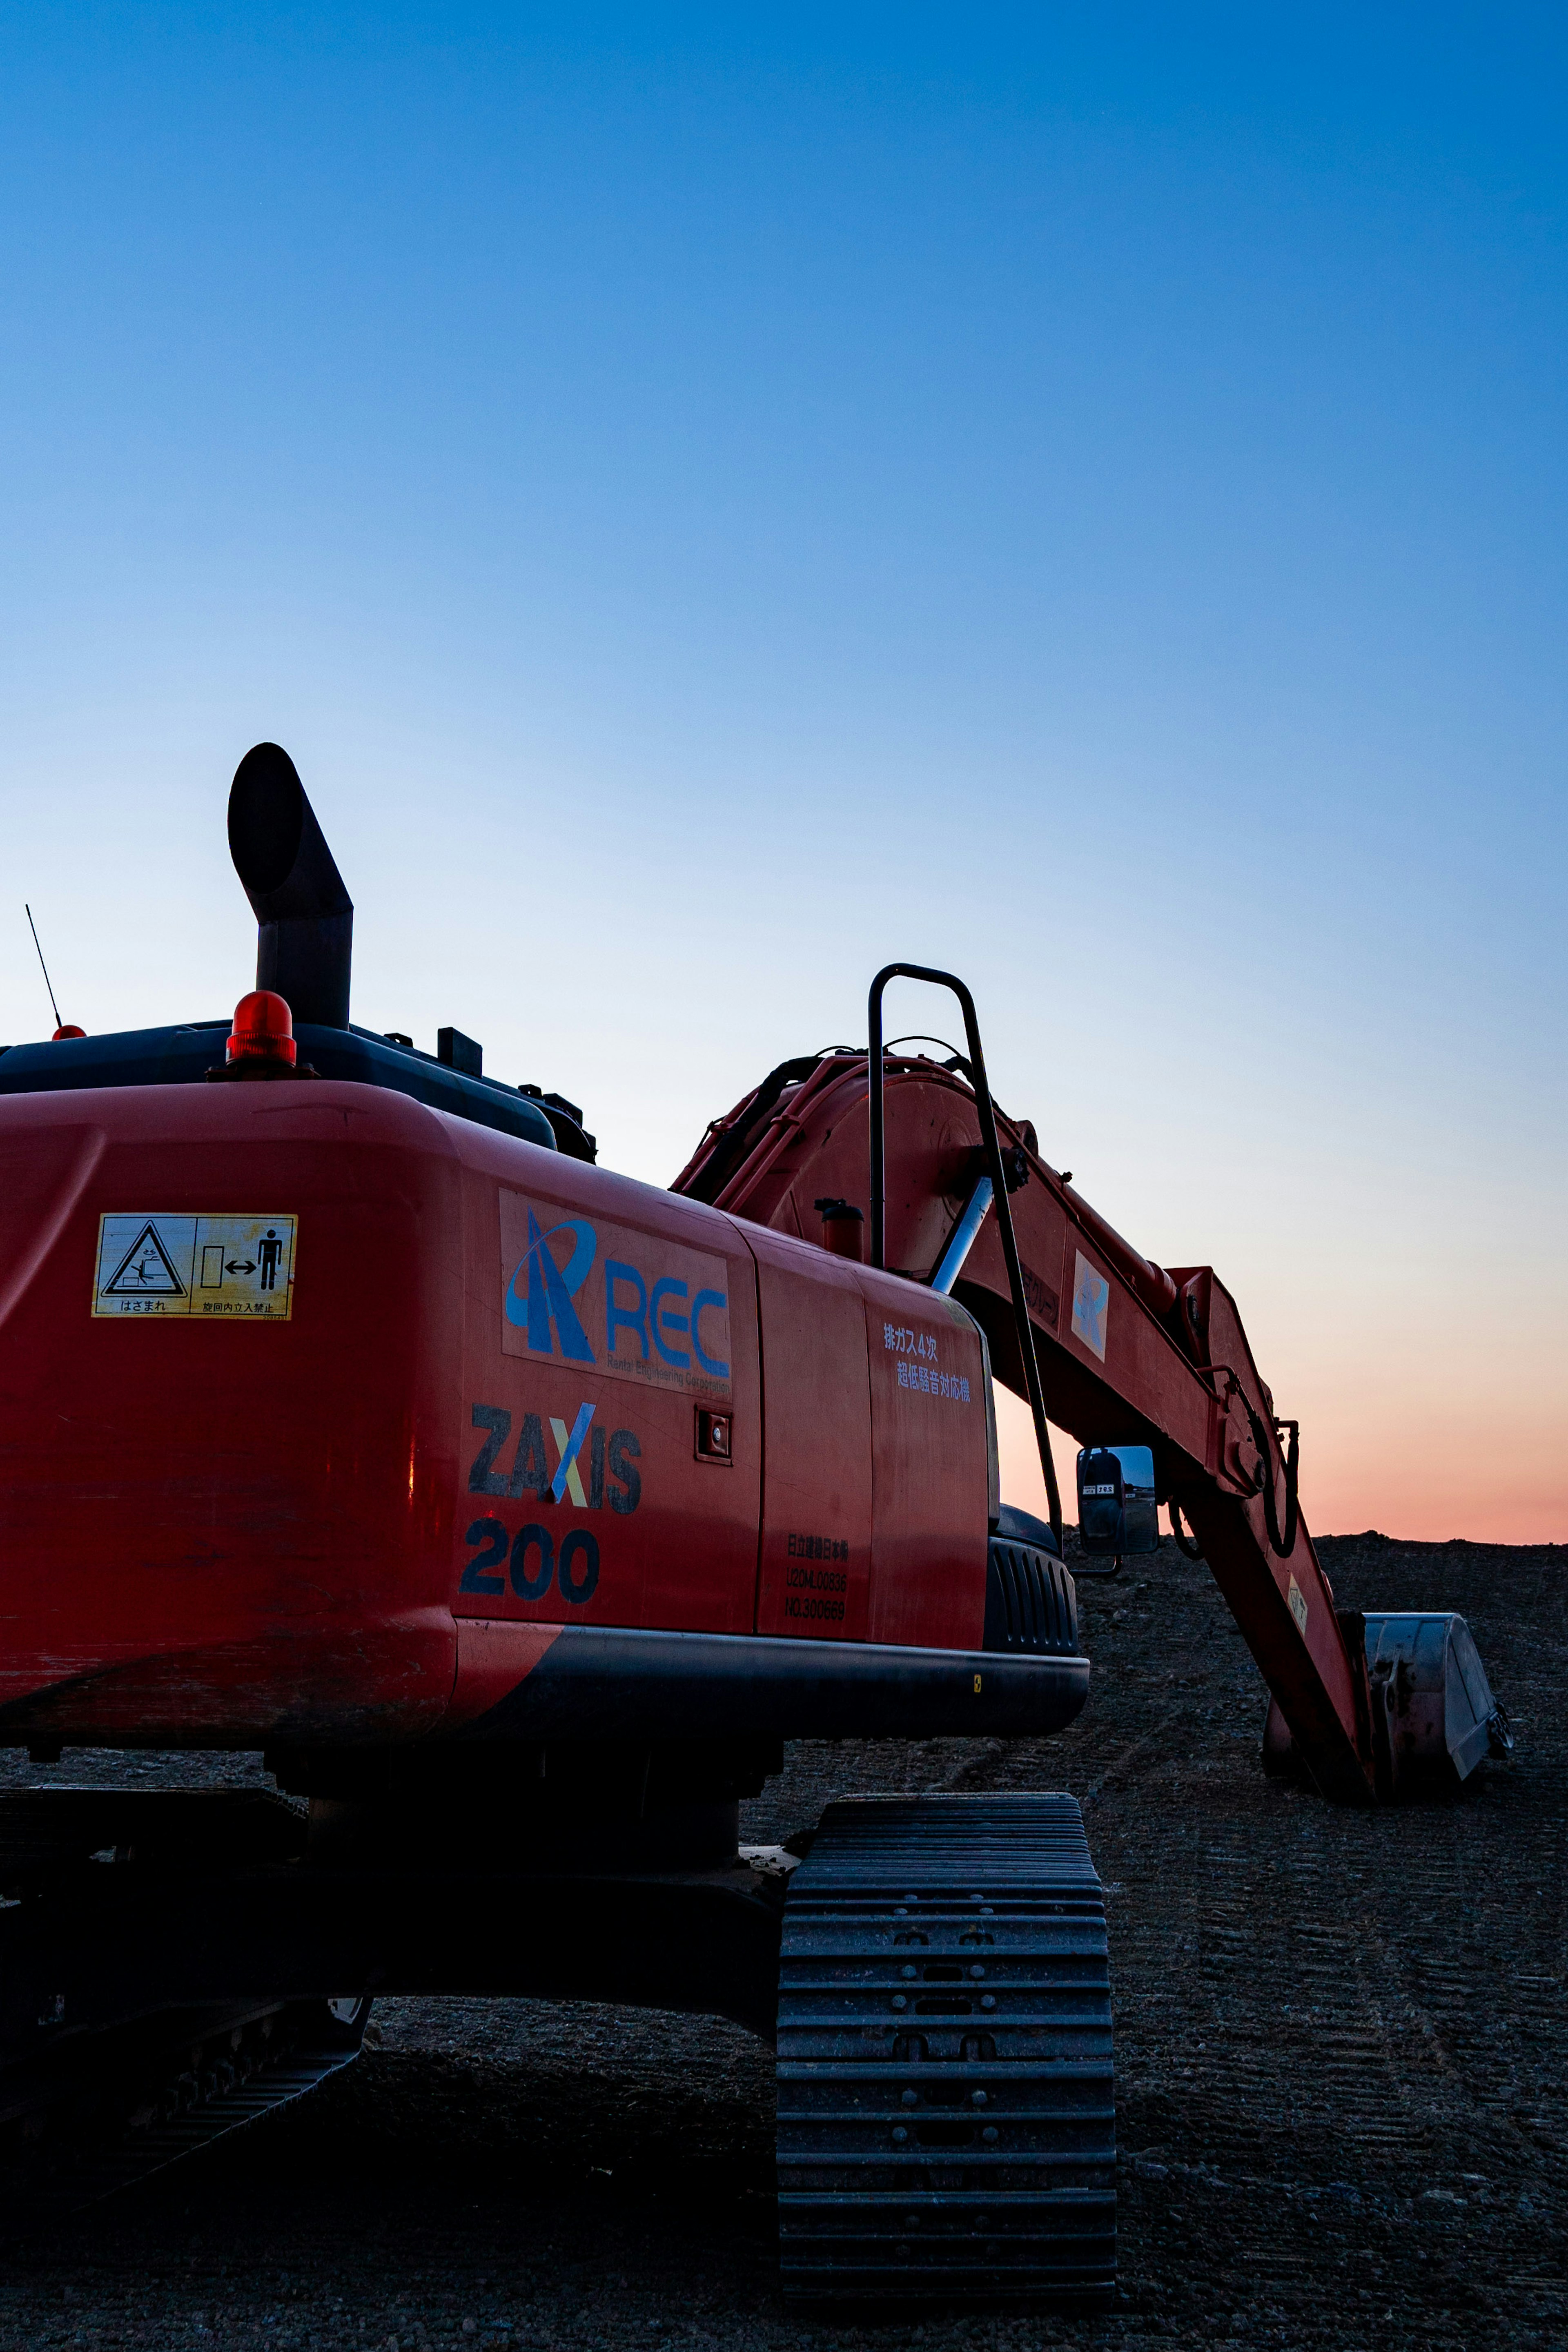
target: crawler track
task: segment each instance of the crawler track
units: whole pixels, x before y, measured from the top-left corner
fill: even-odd
[[[1110,2294],[1115,2271],[1115,2127],[1105,1914],[1077,1801],[1064,1794],[853,1800],[831,1804],[789,1891],[781,1958],[777,2133],[781,2256],[785,2292],[797,2297],[1101,2299]]]
[[[247,2013],[238,2011],[170,2020],[98,2037],[85,2051],[0,2076],[0,2098],[10,2109],[0,2135],[0,2242],[12,2242],[98,2204],[311,2091],[359,2055],[363,2013],[350,2029],[334,2024],[324,2002],[298,2002]]]

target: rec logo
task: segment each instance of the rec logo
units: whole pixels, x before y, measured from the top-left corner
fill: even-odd
[[[722,1258],[504,1190],[500,1192],[502,1287],[501,1346],[504,1354],[556,1362],[717,1400],[729,1397],[731,1382],[728,1266]]]

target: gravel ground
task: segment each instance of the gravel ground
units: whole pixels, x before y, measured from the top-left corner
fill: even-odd
[[[1109,2315],[892,2314],[840,2326],[784,2312],[774,2275],[771,2053],[732,2027],[602,2008],[522,2002],[389,2001],[377,2007],[381,2045],[312,2097],[6,2260],[0,2346],[493,2346],[764,2352],[784,2345],[1014,2351],[1055,2343],[1356,2347],[1568,2346],[1563,2198],[1568,2162],[1564,1967],[1563,1547],[1413,1546],[1365,1536],[1321,1546],[1342,1603],[1461,1608],[1521,1738],[1514,1767],[1480,1772],[1454,1804],[1364,1814],[1337,1811],[1259,1773],[1262,1685],[1205,1571],[1173,1550],[1081,1592],[1096,1690],[1081,1722],[1052,1743],[802,1744],[743,1825],[760,1842],[813,1820],[828,1795],[858,1790],[1068,1788],[1080,1798],[1109,1897],[1118,2042],[1122,2285]],[[169,1767],[73,1756],[39,1778],[170,1778]]]

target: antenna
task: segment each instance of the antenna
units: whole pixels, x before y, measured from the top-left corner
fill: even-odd
[[[25,909],[35,943],[54,1013],[57,1030],[62,1026],[58,1005],[49,978],[29,906],[25,901]]]

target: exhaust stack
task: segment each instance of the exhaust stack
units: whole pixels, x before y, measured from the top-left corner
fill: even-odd
[[[348,1028],[352,957],[353,905],[290,757],[278,745],[263,741],[247,753],[235,772],[226,817],[232,859],[259,925],[256,987],[275,992],[288,1001],[295,1022]]]

